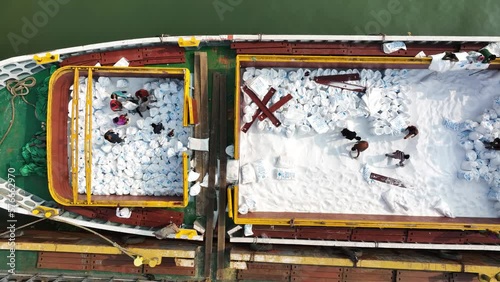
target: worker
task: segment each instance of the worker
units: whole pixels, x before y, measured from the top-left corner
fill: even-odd
[[[359,157],[360,153],[364,151],[369,147],[369,143],[366,141],[358,141],[351,149],[350,153],[351,157],[355,159]],[[356,153],[356,155],[354,157],[353,154],[355,151]]]
[[[161,122],[156,124],[154,123],[151,124],[151,125],[153,128],[153,132],[156,134],[160,134],[162,130],[164,130],[165,129],[162,123]]]
[[[135,95],[139,101],[143,98],[146,97],[148,97],[150,95],[148,91],[144,89],[139,89],[141,90],[136,91]]]
[[[357,133],[346,128],[344,128],[341,132],[342,135],[347,139],[351,140],[355,139],[359,141],[361,140],[361,137],[357,136]]]
[[[124,142],[124,139],[120,138],[119,135],[112,130],[108,130],[104,135],[104,137],[108,142],[113,143],[120,143]]]
[[[404,152],[398,150],[390,154],[385,154],[385,156],[390,158],[399,159],[400,161],[397,165],[401,167],[404,167],[404,161],[410,158],[410,155],[408,154],[404,154]]]
[[[419,132],[416,126],[411,125],[409,126],[404,130],[408,131],[408,134],[403,138],[405,139],[412,138],[416,136]]]
[[[118,97],[117,94],[111,94],[111,98],[110,105],[111,110],[117,112],[117,111],[121,111],[123,108],[122,102],[118,101]]]
[[[149,105],[150,103],[149,96],[145,96],[147,97],[142,97],[140,101],[139,105],[136,110],[137,113],[142,117],[143,117],[142,112],[144,112],[150,109]]]
[[[130,97],[128,95],[127,91],[124,91],[119,90],[112,92],[111,98],[116,97],[113,99],[117,99],[117,97],[119,97],[125,99],[130,99]]]
[[[127,114],[123,114],[118,117],[116,117],[113,119],[113,123],[118,126],[124,125],[128,124],[129,120],[129,117],[128,119]]]
[[[487,149],[496,150],[500,150],[500,138],[495,138],[494,141],[490,142],[484,142],[486,150]]]

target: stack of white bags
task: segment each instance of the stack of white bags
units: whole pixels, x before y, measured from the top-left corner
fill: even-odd
[[[273,114],[283,123],[280,127],[275,127],[267,118],[263,121],[257,121],[257,128],[261,131],[273,131],[278,134],[285,134],[288,138],[297,135],[320,134],[344,128],[348,119],[360,117],[370,118],[374,127],[374,133],[379,135],[399,133],[407,126],[409,117],[406,98],[402,90],[406,84],[405,76],[408,70],[386,70],[383,75],[380,71],[349,69],[345,71],[338,71],[334,69],[257,69],[250,67],[245,69],[242,79],[248,85],[252,85],[256,81],[263,82],[267,88],[272,87],[277,90],[272,99],[266,106],[270,107],[289,93],[293,98]],[[382,99],[382,103],[370,104],[370,96],[358,92],[346,90],[316,83],[313,79],[317,76],[328,75],[360,73],[360,81],[351,81],[347,83],[378,90],[378,95],[372,94],[377,99]],[[243,104],[242,123],[250,122],[258,107],[247,95],[243,95]],[[262,101],[266,91],[257,94]]]
[[[152,81],[148,79],[130,78],[140,82],[138,89],[130,87],[127,79],[120,79],[114,83],[108,77],[100,77],[93,85],[92,142],[92,181],[91,194],[96,195],[128,195],[181,196],[183,191],[182,154],[186,149],[190,129],[182,127],[183,91],[183,82],[175,79],[163,79]],[[127,91],[130,97],[141,88],[146,89],[156,98],[157,102],[151,104],[149,111],[143,112],[144,119],[138,115],[125,109],[120,112],[112,112],[109,105],[111,92],[118,90]],[[81,76],[80,85],[78,123],[79,127],[78,146],[79,151],[78,170],[78,192],[83,194],[86,190],[84,154],[84,118],[85,100],[87,79]],[[126,141],[119,144],[112,144],[104,139],[104,133],[111,129]],[[122,126],[113,125],[113,118],[126,113],[130,119],[129,124]],[[160,134],[154,134],[151,124],[161,122],[165,128]],[[69,112],[67,116],[71,117],[71,99],[68,106]],[[166,136],[173,129],[174,137]]]
[[[443,125],[460,132],[461,137],[460,144],[465,150],[465,158],[458,173],[458,177],[470,181],[484,181],[490,185],[490,189],[488,195],[489,199],[496,202],[496,206],[500,217],[500,151],[485,148],[484,142],[491,142],[496,138],[500,138],[500,95],[494,101],[492,109],[486,109],[483,114],[474,121],[470,120],[460,123],[455,123],[445,120]]]

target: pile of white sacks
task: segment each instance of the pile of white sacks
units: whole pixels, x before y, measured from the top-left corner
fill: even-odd
[[[245,69],[242,79],[248,85],[252,85],[254,81],[258,81],[277,90],[272,99],[267,106],[277,103],[281,97],[291,94],[293,98],[273,114],[283,123],[280,127],[276,127],[267,119],[256,122],[258,129],[262,131],[273,131],[278,134],[284,134],[288,137],[318,133],[325,133],[336,129],[340,130],[346,126],[346,121],[352,118],[363,117],[367,118],[371,121],[373,133],[377,135],[392,134],[398,134],[409,124],[409,117],[407,105],[408,101],[405,97],[405,90],[407,70],[386,70],[382,73],[376,70],[364,69],[360,71],[353,69],[338,71],[334,69],[258,69],[251,67]],[[313,79],[317,76],[343,74],[350,74],[353,73],[360,73],[360,81],[352,81],[348,83],[362,86],[367,88],[366,94],[342,89],[316,83]],[[249,122],[258,108],[247,95],[243,95],[243,110],[242,123]],[[262,101],[265,92],[263,93],[256,93]]]
[[[182,127],[183,91],[183,81],[175,79],[160,79],[154,80],[143,78],[112,79],[105,77],[101,77],[93,83],[92,145],[92,181],[91,194],[96,195],[129,195],[180,196],[183,192],[182,154],[186,149],[190,129]],[[132,97],[140,88],[148,90],[158,101],[151,104],[149,111],[143,112],[144,118],[125,109],[121,112],[112,112],[109,105],[111,92],[118,90],[126,91]],[[79,109],[79,126],[78,147],[79,151],[78,170],[78,192],[82,194],[86,191],[84,155],[84,120],[85,98],[87,79],[81,76],[80,80]],[[104,139],[104,133],[111,129],[118,133],[125,141],[119,144],[112,144]],[[127,112],[130,119],[129,124],[122,126],[113,125],[112,119]],[[151,124],[161,122],[165,128],[160,134],[154,134]],[[72,101],[70,100],[68,107],[70,118]],[[174,137],[166,136],[173,129]]]
[[[493,103],[493,108],[485,110],[483,114],[478,117],[476,121],[470,120],[460,123],[455,123],[448,120],[444,120],[444,125],[449,128],[460,132],[461,137],[460,142],[461,146],[465,149],[465,158],[458,173],[458,177],[470,181],[484,181],[490,185],[490,189],[488,195],[489,199],[496,202],[495,206],[500,214],[500,151],[488,149],[485,149],[484,142],[491,142],[496,138],[500,138],[500,96],[498,96]]]

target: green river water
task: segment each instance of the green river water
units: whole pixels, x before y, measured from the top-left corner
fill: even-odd
[[[162,34],[178,35],[231,34],[323,34],[354,35],[383,33],[393,35],[437,35],[496,36],[500,35],[500,1],[496,0],[310,0],[145,0],[2,0],[0,12],[0,59],[54,49],[115,40],[155,36]]]

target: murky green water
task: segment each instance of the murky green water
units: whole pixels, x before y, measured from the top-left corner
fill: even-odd
[[[161,34],[181,35],[198,34],[334,34],[374,34],[382,32],[393,35],[405,35],[409,32],[414,35],[439,35],[496,36],[500,35],[500,1],[495,0],[285,0],[2,0],[2,6],[0,10],[0,59],[46,50],[114,40],[154,36]]]

